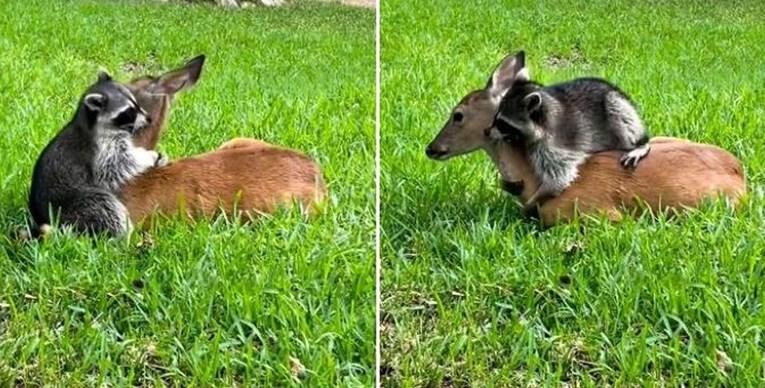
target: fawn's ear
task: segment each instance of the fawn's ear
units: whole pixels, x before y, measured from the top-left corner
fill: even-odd
[[[526,96],[523,100],[526,108],[529,113],[533,113],[537,111],[541,108],[542,104],[542,98],[540,92],[533,92]]]
[[[514,82],[519,80],[524,81],[529,80],[529,76],[528,71],[525,65],[525,51],[520,51],[515,54],[506,56],[495,70],[488,82],[486,88],[493,98],[501,99],[508,91]]]
[[[112,80],[112,77],[107,73],[103,71],[99,71],[101,72],[98,72],[98,83],[110,81]]]
[[[98,112],[105,108],[107,102],[107,98],[105,95],[98,93],[92,93],[85,96],[83,100],[83,104],[91,111]]]
[[[171,95],[190,87],[196,84],[201,74],[205,59],[205,55],[200,55],[188,61],[184,66],[168,72],[160,76],[155,83],[153,91],[157,93],[169,94]]]

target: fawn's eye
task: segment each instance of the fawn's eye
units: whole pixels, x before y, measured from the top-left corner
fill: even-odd
[[[460,112],[455,112],[453,115],[453,122],[458,123],[462,121],[464,117],[462,113]]]

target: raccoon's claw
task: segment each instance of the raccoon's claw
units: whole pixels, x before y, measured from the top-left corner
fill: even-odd
[[[620,161],[621,165],[625,168],[630,169],[635,169],[642,158],[642,156],[626,155],[620,159]]]
[[[620,163],[624,168],[631,169],[635,168],[639,159],[636,158],[632,156],[625,154],[620,159]]]
[[[620,160],[621,165],[625,168],[632,169],[636,168],[638,164],[641,160],[647,156],[650,151],[650,146],[645,145],[638,148],[632,150],[623,154]]]

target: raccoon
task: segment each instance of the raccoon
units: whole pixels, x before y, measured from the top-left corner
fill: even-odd
[[[522,77],[514,82],[502,99],[491,133],[492,138],[511,139],[524,142],[540,185],[524,206],[528,212],[539,201],[558,195],[578,177],[578,167],[593,153],[608,150],[622,150],[626,152],[619,161],[627,168],[634,168],[650,152],[649,136],[630,98],[618,88],[604,80],[595,78],[582,78],[546,87]]]
[[[43,150],[34,167],[29,198],[29,208],[33,219],[32,234],[37,237],[41,232],[48,229],[52,215],[57,215],[62,226],[70,226],[79,233],[118,235],[126,233],[131,227],[126,208],[118,199],[117,194],[123,184],[150,168],[167,164],[167,159],[156,152],[134,146],[132,139],[150,124],[150,118],[138,104],[133,95],[125,86],[115,81],[106,73],[99,73],[98,81],[89,87],[80,100],[74,117],[50,142]]]

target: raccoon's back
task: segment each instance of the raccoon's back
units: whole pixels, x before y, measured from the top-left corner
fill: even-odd
[[[600,119],[605,119],[606,113],[606,98],[615,93],[619,96],[629,101],[629,97],[617,87],[604,80],[596,78],[581,78],[570,81],[550,86],[546,92],[553,96],[559,103],[563,105],[565,111],[570,114],[578,113],[591,120],[596,121]]]
[[[581,78],[548,87],[546,91],[558,101],[559,108],[556,113],[556,120],[559,124],[555,130],[557,138],[566,146],[575,148],[590,152],[595,152],[615,147],[619,142],[617,135],[612,127],[607,109],[607,98],[612,98],[616,95],[630,102],[629,97],[617,87],[605,80],[596,78]]]
[[[79,137],[66,129],[61,132],[43,149],[34,166],[32,174],[32,180],[29,195],[29,208],[33,218],[38,225],[50,222],[48,211],[50,205],[58,207],[70,200],[77,190],[86,186],[91,179],[92,174],[90,173],[88,155],[92,151],[88,142],[77,138]]]
[[[616,92],[624,98],[630,100],[629,96],[617,86],[604,79],[592,77],[584,77],[552,85],[545,88],[547,92],[559,98],[571,99],[573,100],[590,97],[593,100],[597,100],[598,96],[602,98],[609,93]]]

